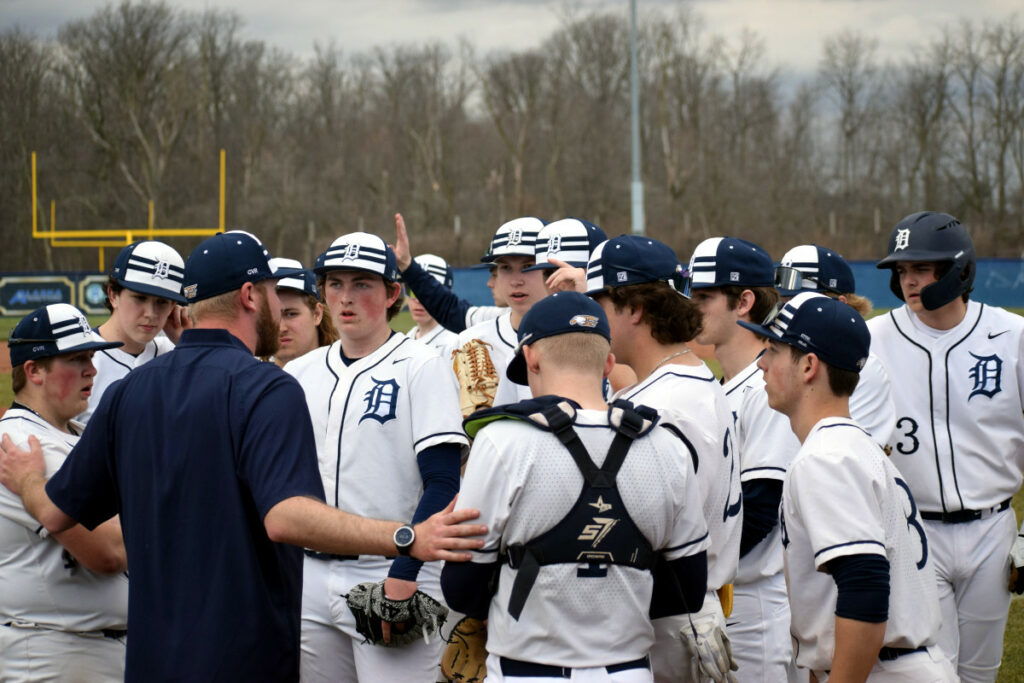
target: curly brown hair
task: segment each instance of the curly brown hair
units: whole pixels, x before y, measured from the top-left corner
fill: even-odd
[[[697,305],[664,282],[647,283],[617,287],[606,287],[604,293],[609,297],[617,312],[627,307],[642,310],[642,321],[650,327],[652,336],[658,343],[665,345],[692,341],[703,329],[703,316]]]

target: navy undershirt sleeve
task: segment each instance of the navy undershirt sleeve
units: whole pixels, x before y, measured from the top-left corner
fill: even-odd
[[[887,622],[890,587],[890,564],[885,556],[874,554],[859,554],[835,558],[826,563],[825,567],[836,584],[838,592],[835,613],[839,617],[871,623]]]
[[[759,543],[766,538],[778,522],[783,483],[779,480],[771,479],[754,479],[742,483],[743,507],[743,519],[740,546],[740,557],[744,557]]]
[[[681,557],[674,560],[665,560],[660,553],[652,570],[654,581],[649,615],[651,619],[674,615],[697,612],[702,607],[707,590],[707,553],[703,551],[693,555]]]
[[[459,488],[459,472],[461,461],[461,445],[456,443],[442,443],[425,449],[417,455],[417,461],[423,484],[423,493],[411,521],[415,524],[444,509],[457,493]],[[423,562],[410,557],[402,556],[395,559],[389,571],[389,577],[414,581]]]
[[[466,329],[466,314],[473,304],[460,298],[450,289],[444,286],[413,260],[409,267],[401,273],[402,279],[405,283],[415,294],[417,298],[431,316],[443,327],[453,332],[458,333]]]
[[[441,586],[446,603],[451,609],[463,613],[472,618],[486,619],[494,590],[494,581],[500,568],[500,563],[496,562],[483,564],[466,562],[464,563],[446,563],[441,574]]]

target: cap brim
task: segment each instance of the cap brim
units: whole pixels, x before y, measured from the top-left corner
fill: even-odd
[[[168,299],[182,305],[186,305],[188,303],[183,295],[174,293],[162,288],[125,280],[119,278],[117,281],[124,289],[135,292],[151,296]]]
[[[748,330],[753,332],[759,336],[780,341],[784,341],[779,338],[767,328],[762,325],[752,323],[744,321],[737,321],[738,325]]]
[[[559,268],[553,264],[546,262],[543,263],[538,263],[532,266],[527,267],[523,268],[521,272],[528,272],[540,270],[554,270]]]
[[[480,270],[485,269],[489,269],[497,266],[497,264],[493,262],[487,261],[489,262],[484,262],[476,264],[469,266],[470,269]]]

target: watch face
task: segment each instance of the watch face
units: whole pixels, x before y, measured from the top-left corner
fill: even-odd
[[[400,547],[405,547],[409,546],[413,543],[415,535],[413,529],[407,526],[403,526],[396,530],[394,537],[395,544]]]

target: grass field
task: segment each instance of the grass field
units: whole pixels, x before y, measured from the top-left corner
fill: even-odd
[[[1009,619],[1004,636],[1004,648],[1003,659],[998,678],[998,683],[1016,683],[1024,680],[1024,599],[1015,598],[1011,604]],[[0,317],[0,341],[2,341],[3,367],[6,368],[6,340],[18,319]],[[9,372],[0,373],[0,408],[6,408],[13,398],[8,378]],[[413,323],[408,313],[404,311],[392,321],[392,328],[401,331],[405,331],[412,327]],[[1024,493],[1018,493],[1013,502],[1013,506],[1019,521],[1024,513]],[[89,318],[90,324],[97,327],[105,318],[100,316]],[[1024,309],[1012,309],[1019,314],[1024,314]]]

